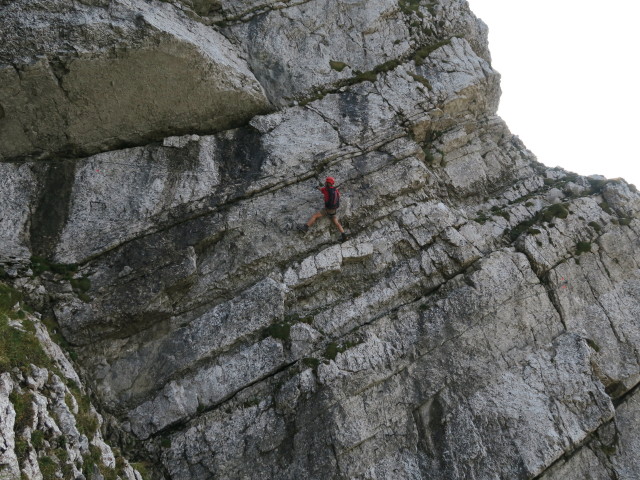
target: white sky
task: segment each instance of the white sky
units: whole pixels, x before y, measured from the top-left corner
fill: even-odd
[[[472,11],[488,25],[492,66],[501,73],[502,96],[498,113],[507,123],[512,132],[520,137],[528,148],[547,166],[558,166],[583,175],[600,174],[609,178],[622,177],[640,187],[640,42],[640,0],[468,0]]]

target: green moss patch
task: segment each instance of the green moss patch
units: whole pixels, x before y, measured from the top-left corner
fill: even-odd
[[[313,322],[313,316],[301,317],[297,314],[288,314],[290,315],[285,315],[282,321],[274,323],[263,330],[263,338],[270,337],[282,340],[286,342],[290,341],[290,330],[293,325],[299,323],[305,323],[311,325]]]
[[[268,336],[285,341],[290,341],[290,334],[291,324],[285,321],[275,323],[266,328],[265,332],[265,336]]]
[[[76,384],[69,382],[68,387],[75,399],[78,405],[78,413],[76,416],[76,422],[79,431],[91,439],[95,435],[99,427],[99,422],[97,417],[91,408],[91,400],[89,396],[82,393],[80,389]],[[67,397],[66,402],[68,407],[71,408],[71,402]]]
[[[424,46],[417,50],[414,54],[413,59],[416,65],[419,66],[423,65],[427,57],[433,52],[443,46],[450,44],[451,38],[430,45]]]
[[[600,203],[599,204],[600,208],[605,212],[610,215],[615,215],[614,211],[613,210],[607,202],[602,202]]]
[[[434,89],[429,81],[429,80],[422,76],[411,72],[408,72],[411,77],[416,81],[420,83],[425,86],[428,90],[432,91]]]
[[[346,63],[338,61],[333,61],[333,60],[329,62],[332,69],[338,72],[342,72],[348,65]]]
[[[414,13],[420,14],[419,8],[420,6],[420,0],[399,0],[398,4],[400,8],[405,14],[409,14]]]
[[[362,342],[347,341],[347,342],[340,343],[332,342],[327,345],[323,354],[324,357],[329,360],[335,360],[335,359],[339,353],[342,353],[349,349],[354,347]]]
[[[567,204],[554,204],[540,211],[530,219],[520,223],[505,233],[514,242],[521,234],[526,233],[537,234],[542,233],[537,229],[533,229],[529,231],[534,225],[542,223],[547,223],[550,228],[556,225],[552,222],[555,218],[559,218],[563,219],[567,218],[570,213]]]
[[[91,301],[91,297],[87,293],[91,287],[91,283],[89,277],[84,276],[80,278],[73,278],[69,280],[73,290],[80,299],[86,303],[88,303]]]
[[[504,218],[508,221],[510,220],[510,216],[509,212],[497,206],[495,206],[491,208],[491,210],[493,215],[500,216]]]
[[[36,450],[41,450],[44,446],[45,435],[43,431],[37,430],[31,433],[31,443]]]
[[[302,359],[302,364],[307,367],[314,369],[312,370],[317,370],[318,367],[320,363],[320,360],[315,358],[309,357]]]
[[[490,218],[484,212],[480,211],[478,211],[477,214],[478,216],[473,220],[476,222],[482,225],[484,225]]]
[[[78,271],[78,264],[60,264],[54,263],[42,257],[35,256],[31,258],[30,267],[36,276],[48,271],[63,276],[66,280],[71,280],[72,276]]]
[[[90,279],[86,277],[83,277],[79,278],[74,278],[70,280],[70,283],[73,289],[78,291],[81,292],[86,292],[90,289],[91,285]]]
[[[33,409],[33,395],[29,392],[19,393],[15,390],[10,393],[9,398],[15,411],[16,416],[14,426],[15,432],[20,433],[27,427],[31,427],[35,413]]]
[[[608,182],[608,180],[604,179],[594,179],[590,178],[592,179],[588,179],[590,185],[589,194],[594,194],[601,193],[603,188]]]
[[[366,81],[372,82],[372,83],[376,81],[377,77],[377,73],[373,71],[359,72],[361,71],[355,71],[356,75],[353,79],[354,83],[360,83]]]
[[[38,458],[38,462],[40,470],[44,479],[55,479],[57,473],[59,469],[58,464],[54,459],[48,456],[43,456]]]
[[[90,445],[88,454],[83,456],[82,472],[88,480],[99,478],[96,474],[96,469],[98,469],[102,462],[102,457],[100,449],[94,445]]]
[[[569,214],[568,205],[566,204],[559,203],[550,206],[543,210],[541,220],[544,222],[551,222],[554,218],[558,218],[565,219]]]

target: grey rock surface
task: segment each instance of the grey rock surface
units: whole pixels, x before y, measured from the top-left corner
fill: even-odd
[[[222,130],[245,123],[253,115],[271,109],[262,88],[236,50],[225,37],[213,29],[190,19],[179,10],[161,1],[121,0],[114,2],[78,2],[67,0],[30,0],[6,3],[0,6],[0,113],[0,159],[26,157],[75,156],[158,140],[172,132],[200,132]]]
[[[69,478],[106,477],[122,480],[142,480],[142,476],[120,453],[116,453],[104,440],[101,428],[105,422],[89,399],[88,394],[70,360],[50,337],[48,330],[38,318],[28,315],[22,320],[13,320],[11,328],[20,332],[13,335],[4,329],[3,333],[16,337],[32,335],[38,347],[29,344],[30,348],[41,348],[48,359],[44,368],[32,364],[0,373],[0,478],[4,480],[26,479],[37,480],[52,478]]]
[[[640,408],[640,403],[636,389],[623,400],[616,409],[616,418],[599,428],[595,438],[573,455],[556,463],[541,478],[546,480],[559,479],[584,479],[617,478],[627,480],[638,478],[640,471],[638,463],[638,456],[640,445],[638,431]]]
[[[15,451],[15,435],[13,427],[15,422],[15,410],[9,398],[10,393],[13,389],[13,381],[8,373],[2,373],[0,376],[0,410],[2,413],[2,420],[0,424],[0,479],[8,480],[20,477],[20,468]]]
[[[86,10],[88,59],[101,63],[115,34],[98,35],[104,25],[121,24],[120,41],[127,52],[154,55],[175,38],[199,48],[194,71],[208,71],[239,96],[224,97],[244,116],[236,123],[216,123],[227,107],[212,111],[205,98],[184,106],[194,124],[165,124],[157,131],[140,121],[134,146],[114,150],[108,134],[78,158],[0,163],[0,170],[12,186],[0,194],[2,221],[0,264],[25,295],[54,316],[119,443],[140,445],[155,465],[157,478],[186,479],[391,479],[636,478],[637,385],[640,380],[640,194],[622,179],[587,178],[541,165],[496,114],[500,94],[499,75],[491,66],[484,24],[474,17],[465,1],[211,1],[119,2],[45,2],[55,9],[39,14],[65,25]],[[329,174],[337,179],[342,194],[339,216],[350,237],[339,244],[337,231],[323,218],[304,235],[295,229],[323,205],[316,187]],[[42,43],[21,43],[28,55],[53,55],[81,40],[54,37]],[[107,465],[111,458],[100,437],[94,443]],[[30,23],[35,16],[5,16],[3,21]],[[41,11],[16,1],[14,11]],[[171,62],[180,74],[193,78],[192,71]],[[180,94],[180,76],[166,80]],[[73,78],[84,83],[92,78],[78,70]],[[269,103],[279,107],[269,114],[261,110]]]

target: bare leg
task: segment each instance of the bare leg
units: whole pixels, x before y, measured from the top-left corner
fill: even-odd
[[[344,230],[337,217],[338,216],[333,216],[331,217],[330,217],[332,222],[340,232],[340,233],[344,233]]]
[[[309,227],[310,227],[320,218],[324,216],[322,212],[320,211],[319,211],[312,215],[312,216],[309,220],[306,225]]]

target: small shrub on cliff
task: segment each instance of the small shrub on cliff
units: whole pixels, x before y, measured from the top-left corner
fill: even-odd
[[[265,330],[265,336],[269,336],[273,338],[279,339],[287,342],[290,338],[290,334],[291,324],[285,321],[286,322],[278,322],[271,325]]]
[[[576,249],[576,253],[577,255],[581,255],[583,253],[590,252],[591,250],[591,242],[582,242],[582,241],[577,243]]]
[[[559,203],[550,206],[544,210],[542,214],[542,218],[541,218],[543,222],[551,222],[554,218],[558,218],[565,219],[570,213],[568,209],[566,204]]]
[[[43,456],[38,459],[38,464],[41,472],[44,479],[52,479],[56,478],[56,474],[58,471],[58,464],[55,460],[48,456]]]
[[[33,409],[33,395],[29,392],[19,393],[15,390],[8,396],[11,402],[15,411],[16,416],[14,426],[14,432],[21,433],[26,427],[31,427],[35,413]]]

